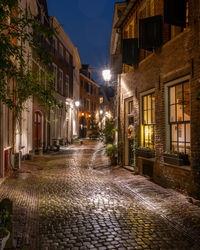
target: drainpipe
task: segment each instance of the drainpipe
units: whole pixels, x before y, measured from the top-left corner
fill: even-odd
[[[121,85],[121,75],[118,75],[118,90],[117,94],[118,106],[118,143],[119,147],[118,154],[118,164],[121,163],[122,157],[122,148],[121,133],[120,118],[120,101]]]
[[[3,116],[2,107],[2,103],[0,100],[0,132],[1,130],[0,137],[0,175],[2,178],[4,174],[3,171],[3,132],[2,134],[3,128],[2,126],[3,124],[2,120]]]

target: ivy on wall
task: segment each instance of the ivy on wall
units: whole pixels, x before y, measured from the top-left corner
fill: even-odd
[[[51,27],[40,23],[39,19],[37,17],[33,17],[27,10],[21,10],[19,7],[19,0],[0,0],[0,76],[0,100],[12,110],[13,110],[17,117],[25,107],[25,102],[32,96],[36,96],[40,104],[46,108],[58,106],[52,85],[53,76],[50,71],[51,61],[51,57],[47,50],[41,42],[49,40],[57,33]],[[43,69],[45,69],[45,85],[44,80],[38,73],[33,70],[32,63],[32,56]]]

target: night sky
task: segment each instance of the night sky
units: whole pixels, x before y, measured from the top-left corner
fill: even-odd
[[[49,15],[56,17],[74,44],[78,49],[82,64],[90,64],[93,69],[94,67],[96,72],[91,76],[99,83],[102,83],[103,81],[101,74],[102,69],[104,68],[106,63],[109,63],[109,52],[110,40],[114,8],[114,4],[117,0],[51,0],[47,0]]]

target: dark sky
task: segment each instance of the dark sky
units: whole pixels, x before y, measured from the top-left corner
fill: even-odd
[[[57,16],[56,17],[74,44],[78,49],[82,64],[90,64],[93,69],[94,67],[97,72],[93,74],[93,78],[98,82],[102,82],[101,71],[105,66],[106,63],[109,63],[109,51],[110,39],[112,23],[114,7],[114,3],[118,1],[114,0],[51,0],[47,0],[48,5],[49,15]]]

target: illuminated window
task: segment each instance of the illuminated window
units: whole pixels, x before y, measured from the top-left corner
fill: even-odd
[[[103,102],[103,97],[100,97],[99,99],[99,103],[102,104]]]
[[[190,86],[188,81],[183,83],[175,85],[176,86],[169,87],[169,113],[170,135],[170,147],[172,151],[178,152],[189,153],[190,151],[190,96]]]
[[[149,94],[142,97],[142,116],[141,135],[141,141],[142,147],[148,147],[152,149],[156,148],[155,147],[154,140],[155,120],[155,97],[154,93],[150,94]]]

